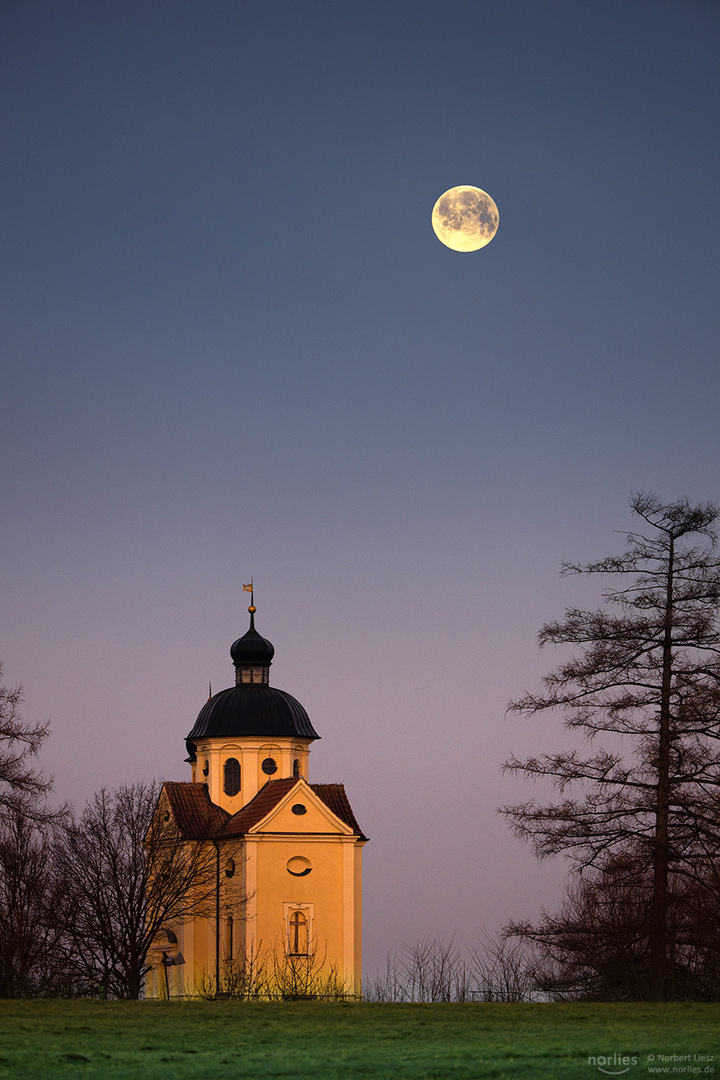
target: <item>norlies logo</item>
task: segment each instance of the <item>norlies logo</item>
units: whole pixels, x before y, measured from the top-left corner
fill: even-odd
[[[588,1065],[596,1067],[599,1072],[612,1076],[620,1076],[629,1072],[630,1068],[638,1064],[638,1058],[635,1054],[619,1053],[615,1053],[611,1055],[597,1055],[588,1057]]]

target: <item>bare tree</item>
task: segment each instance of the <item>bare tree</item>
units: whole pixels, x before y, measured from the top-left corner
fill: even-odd
[[[649,957],[646,994],[660,1000],[672,994],[669,976],[669,883],[671,872],[706,867],[718,854],[717,794],[720,783],[720,571],[714,527],[720,511],[714,504],[663,503],[653,494],[632,497],[631,508],[643,523],[641,532],[629,533],[625,553],[585,565],[564,565],[564,573],[598,575],[619,583],[606,589],[601,610],[569,609],[561,622],[548,623],[540,632],[540,644],[576,645],[579,651],[544,679],[545,694],[527,694],[509,708],[530,715],[556,709],[564,711],[568,728],[582,731],[590,741],[602,733],[610,743],[587,756],[573,750],[505,763],[507,769],[534,777],[551,777],[561,794],[572,789],[559,803],[543,806],[531,801],[504,809],[518,834],[532,841],[539,857],[566,851],[583,867],[603,868],[612,854],[641,849],[652,872],[645,931]]]
[[[363,995],[366,1000],[377,1002],[458,1002],[467,1000],[472,996],[468,983],[468,973],[461,949],[452,937],[449,941],[444,941],[433,935],[413,943],[401,942],[400,949],[388,954],[385,972],[377,972],[364,984]]]
[[[465,968],[460,949],[456,946],[453,938],[447,943],[433,936],[412,943],[402,941],[399,950],[392,951],[387,955],[385,972],[376,971],[372,977],[363,984],[363,996],[366,1000],[376,1002],[427,1002],[465,1000]]]
[[[539,988],[557,1000],[581,998],[599,1000],[637,1001],[646,998],[651,960],[649,930],[652,907],[653,872],[642,849],[609,856],[601,867],[571,878],[562,907],[557,914],[544,913],[538,925],[519,923],[506,929],[520,941],[533,943],[538,952],[537,979]],[[720,992],[720,928],[716,919],[720,895],[716,873],[712,867],[703,882],[670,873],[668,895],[668,996],[696,1000],[715,1000]]]
[[[409,997],[402,971],[395,951],[390,951],[386,959],[386,966],[384,971],[376,969],[373,974],[363,980],[362,996],[365,1001],[376,1003],[397,1002],[408,1001]]]
[[[253,947],[234,956],[226,955],[223,959],[219,991],[216,974],[205,972],[201,978],[197,990],[199,996],[211,1000],[220,997],[244,1000],[269,1000],[277,993],[272,979],[273,957],[260,947]]]
[[[65,963],[63,946],[64,930],[58,915],[67,886],[56,871],[50,826],[36,822],[16,809],[0,820],[0,996],[8,998],[49,996],[73,994],[73,985]]]
[[[161,787],[159,783],[139,783],[118,788],[115,792],[99,791],[86,807],[79,821],[65,828],[61,843],[62,859],[72,886],[68,894],[65,920],[70,943],[70,959],[90,990],[119,998],[138,998],[149,966],[148,954],[154,939],[165,925],[212,911],[215,890],[217,853],[212,841],[183,838],[172,815],[158,803]]]
[[[57,917],[58,900],[66,892],[54,866],[52,832],[65,818],[67,810],[50,808],[45,800],[52,782],[33,763],[49,733],[49,724],[30,725],[24,722],[19,711],[23,688],[0,685],[0,996],[29,997],[71,991],[65,972],[60,945],[63,931]],[[0,680],[4,669],[0,663]]]
[[[407,1000],[423,1002],[441,1002],[464,1001],[467,996],[467,974],[461,950],[453,938],[446,942],[433,935],[412,944],[402,942],[397,960],[407,995]]]
[[[536,996],[534,948],[526,941],[513,941],[484,934],[482,944],[464,949],[455,943],[454,937],[447,941],[431,936],[411,944],[402,942],[399,950],[389,953],[384,972],[376,971],[363,985],[364,1000],[375,1002],[435,1002],[498,1001],[530,1001]]]
[[[468,946],[470,965],[467,979],[472,989],[472,998],[487,1001],[510,1002],[526,1002],[536,999],[538,989],[536,959],[531,946],[526,940],[511,940],[507,934],[497,938],[485,933],[483,947]]]
[[[352,996],[350,991],[343,981],[336,963],[328,962],[326,953],[321,950],[316,943],[308,942],[308,952],[304,954],[288,954],[285,943],[275,943],[268,956],[268,968],[269,978],[267,983],[269,996],[287,1000],[313,999],[320,1000],[345,1000]]]
[[[10,688],[0,684],[0,815],[12,820],[17,813],[34,820],[50,820],[54,815],[42,802],[51,788],[51,780],[32,766],[32,760],[38,753],[49,732],[49,724],[30,725],[24,722],[19,711],[19,706],[22,701],[22,687]],[[3,667],[0,663],[0,680],[3,676]]]

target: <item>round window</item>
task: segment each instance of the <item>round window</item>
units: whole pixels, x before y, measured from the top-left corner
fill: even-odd
[[[271,775],[276,772],[278,767],[276,762],[273,758],[269,757],[262,761],[261,767],[264,773]]]
[[[287,869],[290,874],[294,876],[306,876],[311,872],[312,866],[308,858],[301,856],[294,856],[287,861]]]
[[[295,804],[291,807],[291,811],[298,816],[303,815],[307,812],[307,808],[302,804],[297,803],[299,804]]]

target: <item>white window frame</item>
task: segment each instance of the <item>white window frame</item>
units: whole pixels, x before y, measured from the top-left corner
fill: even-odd
[[[313,954],[314,926],[314,904],[310,903],[306,904],[300,903],[284,903],[285,941],[285,951],[287,956],[310,956]],[[299,912],[305,916],[307,923],[307,933],[308,937],[307,946],[307,953],[295,953],[291,951],[291,917],[295,912]]]

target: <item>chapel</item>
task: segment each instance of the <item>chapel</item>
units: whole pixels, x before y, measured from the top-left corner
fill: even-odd
[[[250,603],[250,628],[229,649],[235,669],[235,685],[208,697],[186,739],[191,781],[164,783],[156,811],[192,850],[206,846],[208,872],[203,887],[207,895],[204,907],[162,929],[151,950],[146,992],[148,997],[249,996],[316,997],[328,993],[355,997],[361,990],[361,851],[367,840],[356,820],[342,783],[310,783],[310,748],[319,737],[304,707],[288,693],[269,683],[274,646],[255,629],[255,606]]]

